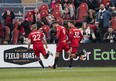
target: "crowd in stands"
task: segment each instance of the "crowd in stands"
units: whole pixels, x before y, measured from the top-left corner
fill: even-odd
[[[116,1],[114,0],[51,0],[51,3],[49,4],[44,4],[44,3],[38,8],[34,8],[36,9],[27,12],[24,18],[15,19],[15,16],[12,9],[10,12],[9,10],[5,9],[4,14],[3,12],[2,17],[4,20],[4,26],[3,26],[0,21],[0,44],[26,44],[26,41],[28,37],[28,35],[31,31],[31,25],[33,24],[37,24],[38,30],[44,33],[48,43],[55,43],[56,41],[55,39],[56,29],[52,28],[52,22],[56,21],[61,25],[65,27],[66,27],[67,31],[69,30],[67,25],[67,21],[74,21],[75,23],[75,27],[79,28],[80,29],[83,36],[81,43],[96,43],[107,42],[111,43],[116,42]],[[20,12],[19,16],[21,14]]]

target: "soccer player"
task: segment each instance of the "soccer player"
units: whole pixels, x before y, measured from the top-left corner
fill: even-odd
[[[54,62],[54,65],[51,67],[54,69],[56,69],[56,66],[59,58],[59,54],[63,51],[61,50],[65,50],[67,54],[70,54],[70,48],[69,48],[67,40],[68,40],[67,37],[66,31],[65,27],[61,26],[60,26],[58,22],[54,22],[52,23],[53,27],[55,27],[57,31],[57,33],[55,37],[57,40],[58,38],[58,41],[56,49],[56,54]]]
[[[46,53],[46,51],[44,47],[43,41],[45,44],[46,49],[48,48],[46,39],[45,38],[43,33],[38,31],[37,28],[38,27],[34,24],[33,26],[32,24],[32,31],[28,36],[28,49],[30,49],[30,45],[32,41],[33,45],[33,49],[36,56],[38,60],[38,61],[44,70],[44,66],[42,60],[40,58],[40,52],[42,54],[45,59],[47,59],[49,57],[49,53]]]
[[[79,29],[74,26],[74,21],[68,21],[69,33],[70,49],[71,49],[70,61],[69,68],[73,67],[72,66],[73,57],[74,58],[77,56],[79,56],[82,61],[84,59],[83,54],[83,52],[79,53],[76,52],[78,52],[78,48],[81,40],[82,40],[83,37]]]

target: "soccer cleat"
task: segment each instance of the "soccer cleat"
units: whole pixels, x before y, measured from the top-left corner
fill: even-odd
[[[49,68],[56,69],[56,66],[52,65],[54,66],[48,66]]]
[[[49,51],[46,53],[50,55],[53,56],[53,53]]]

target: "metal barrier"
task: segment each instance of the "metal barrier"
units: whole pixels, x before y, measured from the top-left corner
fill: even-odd
[[[16,16],[16,18],[19,18],[18,14],[19,10],[22,14],[22,17],[25,17],[26,12],[32,10],[36,8],[40,8],[39,7],[42,3],[37,2],[35,3],[30,3],[32,4],[28,3],[0,3],[0,12],[1,10],[0,14],[2,15],[3,14],[5,9],[12,10],[12,8]],[[0,16],[0,20],[3,21],[2,16]]]

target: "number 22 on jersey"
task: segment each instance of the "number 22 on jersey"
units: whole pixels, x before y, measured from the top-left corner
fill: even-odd
[[[40,34],[34,34],[36,35],[32,35],[33,39],[33,41],[37,41],[42,39],[39,38],[41,37]]]

